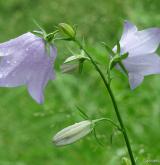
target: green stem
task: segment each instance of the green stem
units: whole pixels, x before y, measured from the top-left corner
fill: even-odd
[[[120,125],[124,138],[128,151],[132,164],[132,165],[136,165],[136,164],[133,154],[129,140],[125,127],[123,123],[123,121],[120,114],[115,98],[109,84],[108,83],[104,75],[101,70],[90,55],[87,51],[81,44],[78,40],[74,40],[74,42],[78,44],[80,48],[80,49],[84,50],[84,51],[91,61],[91,62],[95,68],[97,72],[98,72],[101,77],[108,92],[112,101],[115,111],[116,115]]]
[[[99,119],[93,120],[94,124],[95,123],[106,120],[107,121],[114,125],[119,131],[122,131],[120,127],[118,126],[120,125],[118,125],[112,120],[108,118],[101,118]]]

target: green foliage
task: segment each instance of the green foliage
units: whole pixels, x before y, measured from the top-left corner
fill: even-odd
[[[56,43],[59,51],[56,66],[57,70],[57,79],[49,83],[45,92],[45,104],[41,106],[36,104],[27,93],[26,89],[22,87],[12,89],[4,88],[0,88],[0,133],[0,165],[61,165],[81,165],[83,161],[83,165],[119,165],[123,157],[128,157],[121,134],[115,133],[112,146],[110,143],[110,137],[113,131],[110,124],[103,123],[96,128],[97,138],[106,145],[102,147],[96,143],[94,136],[88,136],[84,139],[72,145],[61,148],[57,148],[51,143],[52,137],[56,132],[69,125],[82,120],[77,110],[77,106],[85,110],[87,115],[92,118],[109,117],[116,120],[112,105],[109,98],[104,89],[104,87],[97,74],[93,69],[91,65],[86,61],[81,75],[67,75],[59,73],[60,64],[70,53],[66,47],[65,42]],[[103,41],[113,46],[119,38],[122,31],[122,23],[125,18],[138,25],[141,29],[146,27],[159,26],[160,18],[159,8],[160,4],[160,0],[143,0],[139,1],[135,0],[101,0],[99,1],[83,0],[8,0],[6,1],[0,1],[0,41],[2,42],[28,31],[38,30],[33,22],[33,18],[43,26],[47,32],[52,32],[55,25],[61,22],[65,22],[78,25],[77,33],[87,39],[89,44],[88,49],[93,55],[94,58],[106,68],[107,55],[104,48],[96,43]],[[123,117],[128,130],[129,135],[138,164],[144,165],[146,160],[160,160],[159,153],[160,149],[158,144],[160,137],[159,129],[160,123],[160,112],[159,108],[160,92],[160,76],[151,76],[146,78],[143,84],[134,91],[130,91],[126,77],[115,71],[116,76],[112,82],[112,87],[116,96]],[[70,46],[76,49],[72,43]]]

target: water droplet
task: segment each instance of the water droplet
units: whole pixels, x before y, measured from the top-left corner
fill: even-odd
[[[5,53],[6,57],[8,54],[9,53]]]
[[[0,78],[4,77],[3,76],[3,74],[0,74]]]
[[[6,63],[9,64],[10,64],[10,61],[7,60]]]

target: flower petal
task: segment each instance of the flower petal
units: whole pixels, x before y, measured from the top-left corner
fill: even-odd
[[[132,90],[136,88],[137,86],[141,84],[144,78],[143,75],[133,73],[129,73],[128,77],[129,75],[129,81],[130,87]]]
[[[33,52],[36,54],[37,47],[43,47],[44,45],[41,39],[40,39],[35,42],[30,42],[30,44],[24,48],[17,48],[17,50],[15,46],[14,50],[13,55],[9,55],[1,58],[0,65],[0,86],[11,87],[19,86],[20,85],[24,85],[28,80],[29,74],[30,74],[29,70],[32,69],[28,66],[35,61],[32,60],[34,60]],[[35,59],[36,61],[38,60],[36,59]]]
[[[39,104],[40,102],[40,104],[44,102],[44,100],[43,91],[45,87],[50,79],[52,72],[51,74],[52,69],[52,68],[45,70],[41,70],[41,72],[37,71],[37,74],[35,74],[29,78],[33,80],[30,80],[27,85],[28,87],[28,91],[34,100],[35,99]]]
[[[52,62],[52,66],[55,60],[57,55],[57,51],[56,47],[55,47],[52,45],[50,45],[50,61]],[[50,79],[53,80],[55,79],[55,73],[53,69],[52,70],[50,74]]]
[[[150,28],[150,29],[139,31],[135,33],[135,38],[136,39],[132,38],[134,40],[134,44],[130,45],[127,44],[127,46],[125,48],[128,53],[129,51],[130,56],[135,56],[141,54],[147,54],[154,53],[157,49],[160,43],[160,28]]]
[[[53,63],[53,59],[54,60],[56,55],[55,52],[55,48],[52,46],[51,48],[50,46],[52,57],[49,57],[46,52],[44,45],[41,48],[40,46],[38,50],[37,48],[37,51],[35,55],[41,56],[41,57],[36,63],[36,60],[33,66],[32,64],[31,72],[28,83],[28,90],[31,96],[39,103],[43,103],[44,100],[43,91],[49,80],[54,79],[55,75],[54,75],[52,67]]]
[[[130,56],[133,56],[141,54],[145,54],[154,53],[158,47],[160,42],[160,28],[150,28],[145,30],[139,31],[137,31],[137,27],[131,23],[127,21],[126,21],[124,25],[124,29],[120,42],[121,48],[121,52],[122,54],[128,52]],[[116,49],[115,47],[114,49]]]
[[[124,26],[123,32],[122,36],[120,40],[121,49],[123,49],[120,51],[125,52],[123,50],[124,48],[122,47],[126,47],[125,48],[129,45],[132,45],[133,43],[134,38],[135,40],[135,35],[134,35],[137,31],[137,27],[130,22],[129,21],[125,21]]]
[[[7,87],[14,87],[22,85],[26,85],[28,86],[28,90],[30,94],[38,103],[42,103],[43,101],[43,91],[48,81],[55,78],[55,75],[53,71],[53,64],[56,57],[56,49],[52,44],[50,47],[50,57],[47,53],[45,48],[45,44],[44,40],[32,34],[30,34],[28,39],[26,38],[27,41],[24,41],[26,44],[20,46],[20,47],[13,42],[12,44],[15,45],[14,50],[12,55],[9,55],[1,58],[0,65],[0,86]],[[16,39],[13,40],[17,43]],[[22,41],[23,43],[23,38]]]
[[[6,56],[11,55],[16,51],[17,51],[18,48],[22,48],[27,46],[27,45],[36,40],[39,39],[38,37],[29,32],[27,33],[26,33],[14,39],[12,39],[6,42],[0,44],[0,56]]]
[[[50,45],[50,56],[54,62],[55,59],[57,54],[57,50],[56,47],[55,47],[52,45]]]
[[[128,72],[130,86],[133,89],[139,85],[143,80],[145,75],[155,74],[159,74],[160,72],[160,57],[155,53],[160,43],[160,28],[150,28],[145,30],[139,31],[138,32],[136,27],[137,26],[135,26],[129,22],[125,22],[123,35],[120,41],[121,50],[120,54],[129,53],[129,56],[125,59],[122,62]],[[119,66],[117,65],[116,64],[116,68],[120,70]],[[114,47],[113,51],[116,51],[116,47]]]
[[[125,67],[128,71],[129,72],[137,73],[146,76],[144,75],[156,74],[160,73],[160,57],[156,54],[147,54],[149,55],[144,54],[146,55],[136,56],[129,57],[123,61],[123,63]]]

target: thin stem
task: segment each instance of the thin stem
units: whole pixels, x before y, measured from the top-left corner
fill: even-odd
[[[97,72],[98,72],[101,77],[108,92],[112,101],[113,107],[114,105],[115,112],[121,128],[124,138],[128,151],[132,164],[132,165],[136,165],[136,164],[133,154],[129,140],[125,127],[123,123],[123,121],[119,112],[119,110],[114,96],[109,84],[108,83],[104,75],[101,70],[90,55],[87,51],[81,44],[78,40],[75,39],[74,42],[78,44],[80,48],[80,49],[84,50],[84,51],[89,58],[91,62],[95,68]]]

